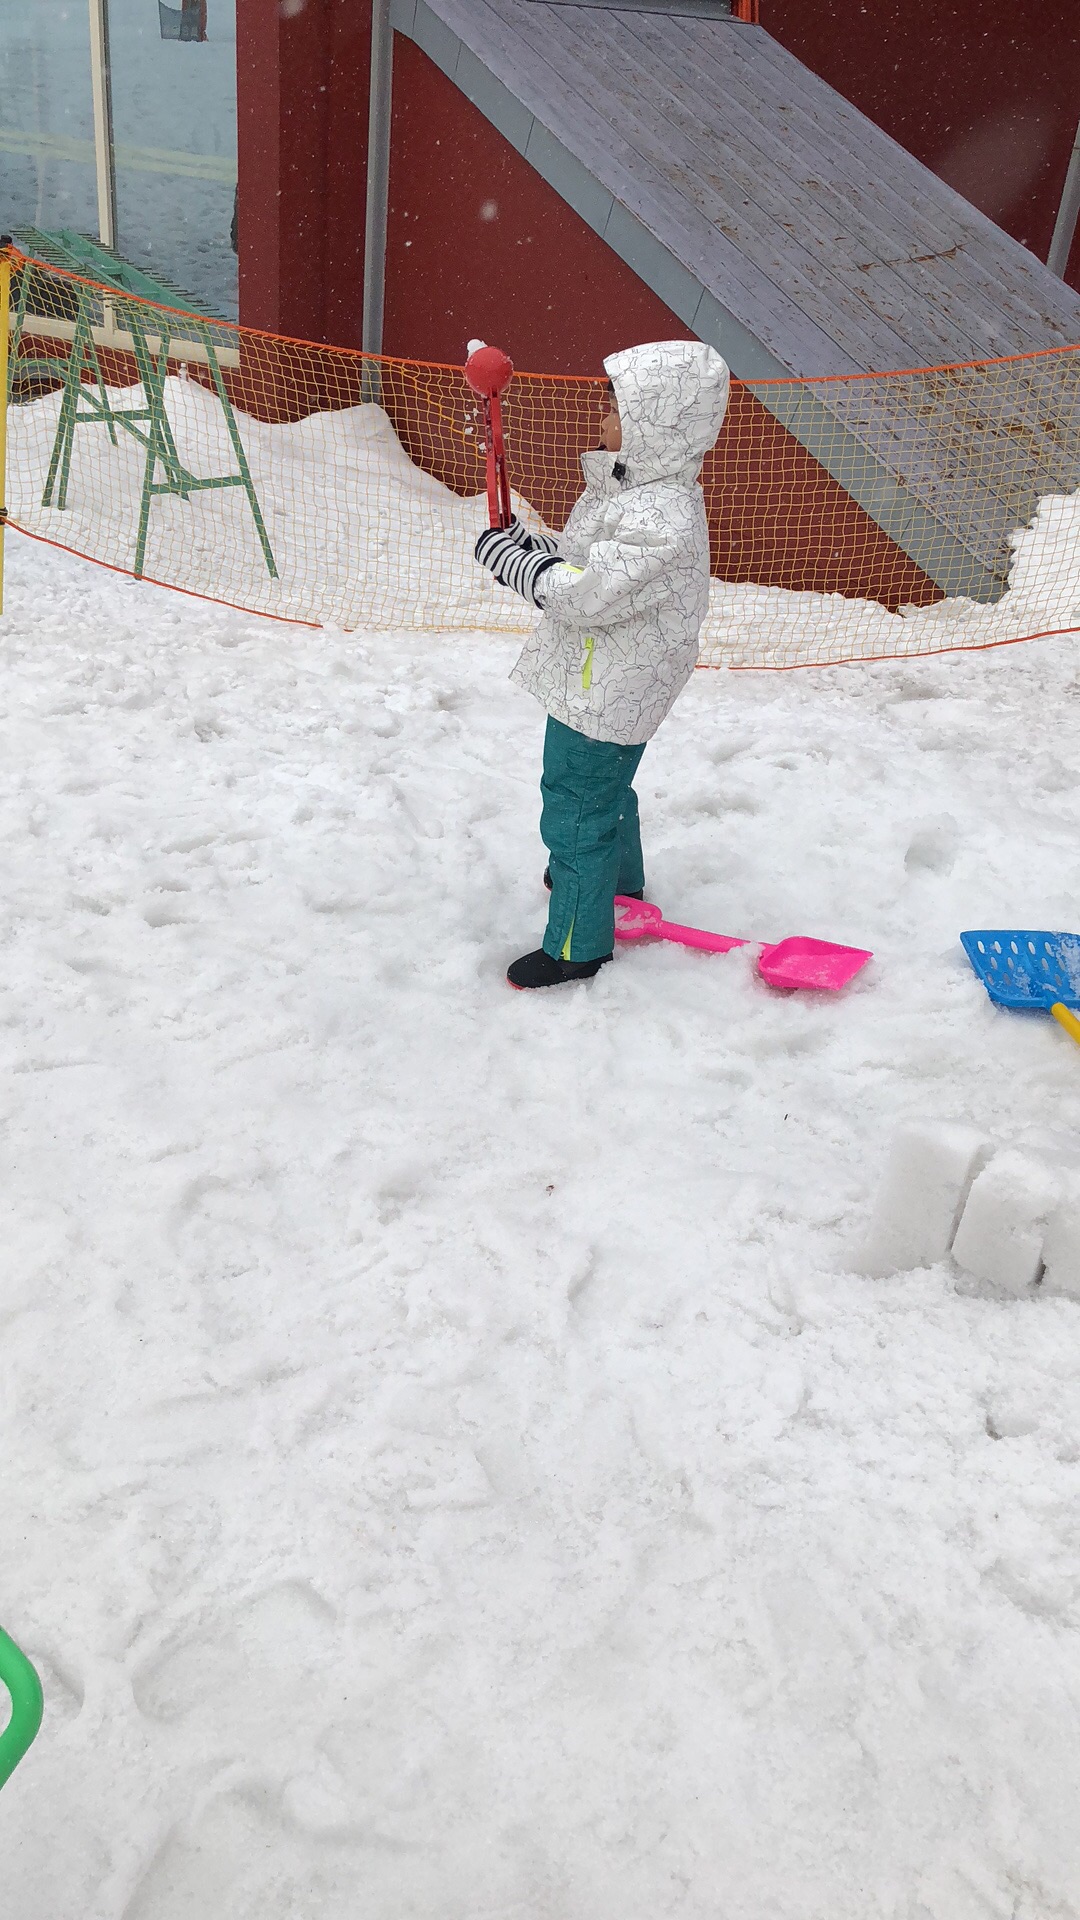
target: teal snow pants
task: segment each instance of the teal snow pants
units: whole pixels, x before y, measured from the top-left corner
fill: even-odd
[[[644,885],[637,798],[632,785],[645,745],[624,746],[592,739],[548,717],[543,757],[541,835],[547,848],[552,886],[548,923],[542,947],[552,957],[586,962],[612,953],[614,942],[614,895],[640,891]]]

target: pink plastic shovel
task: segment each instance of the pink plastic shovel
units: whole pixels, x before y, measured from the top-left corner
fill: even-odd
[[[872,956],[871,952],[809,938],[790,937],[778,943],[761,945],[756,966],[762,978],[772,986],[789,989],[837,990],[845,986]],[[667,922],[656,905],[617,895],[615,932],[618,939],[657,938],[712,952],[725,952],[752,942]]]

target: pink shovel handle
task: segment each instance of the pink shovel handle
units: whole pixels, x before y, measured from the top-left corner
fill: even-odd
[[[616,895],[616,937],[623,939],[656,938],[707,951],[722,953],[747,943],[742,940],[664,921],[659,909],[651,903]]]
[[[707,951],[723,953],[748,943],[741,939],[717,934],[661,920],[653,930],[658,937],[689,947]]]

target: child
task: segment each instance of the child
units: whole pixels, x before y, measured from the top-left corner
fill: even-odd
[[[600,447],[581,456],[586,485],[560,537],[528,535],[516,520],[506,530],[488,529],[476,541],[475,557],[500,580],[544,611],[511,676],[545,705],[548,715],[543,761],[541,835],[549,851],[550,906],[543,946],[512,963],[506,978],[516,988],[533,989],[591,977],[613,956],[615,894],[642,896],[644,884],[636,798],[632,782],[646,744],[693,672],[709,591],[709,538],[699,476],[702,459],[715,442],[727,408],[729,371],[717,351],[698,341],[672,341],[629,348],[604,360],[611,381]]]

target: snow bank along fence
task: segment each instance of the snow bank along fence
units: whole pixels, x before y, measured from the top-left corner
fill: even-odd
[[[8,525],[154,582],[286,620],[397,629],[524,631],[532,615],[472,562],[472,539],[485,520],[483,448],[475,401],[459,368],[372,356],[261,333],[145,299],[11,251],[7,427]],[[1061,498],[1080,487],[1080,347],[967,365],[865,376],[735,382],[726,427],[702,475],[713,538],[714,600],[702,642],[705,664],[774,667],[923,654],[958,646],[991,644],[1080,625],[1079,521]],[[560,529],[580,487],[579,450],[596,444],[602,389],[600,380],[519,373],[505,398],[508,455],[518,504],[527,522]]]

